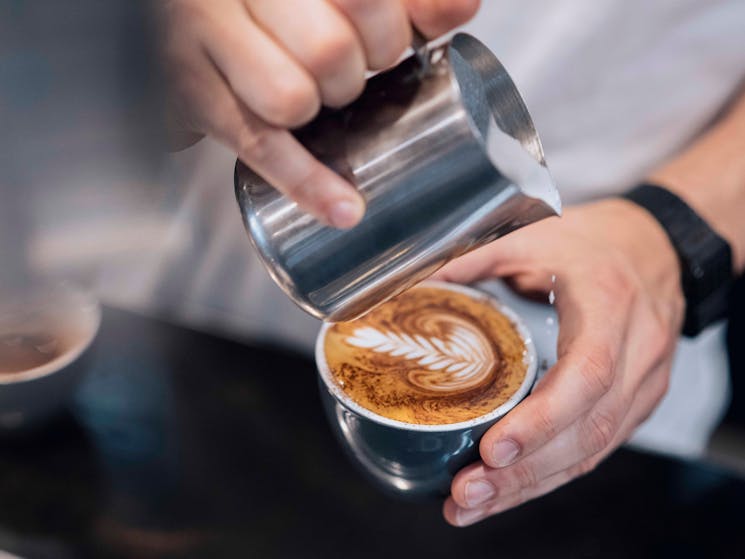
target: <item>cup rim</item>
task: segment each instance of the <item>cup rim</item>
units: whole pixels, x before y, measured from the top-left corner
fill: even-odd
[[[88,332],[85,338],[70,350],[44,364],[22,372],[14,373],[0,373],[0,386],[7,386],[35,380],[55,374],[63,370],[80,357],[91,345],[99,331],[102,319],[102,312],[100,304],[90,293],[68,284],[45,286],[33,290],[46,292],[59,291],[63,293],[65,297],[78,299],[80,306],[84,308],[86,313],[92,321]]]
[[[511,320],[524,342],[526,349],[525,361],[527,366],[525,377],[520,386],[509,399],[489,413],[461,422],[449,424],[415,424],[384,417],[364,407],[349,397],[333,379],[326,360],[324,346],[326,333],[335,323],[323,322],[316,339],[315,348],[315,357],[318,373],[325,386],[338,402],[350,410],[374,422],[400,430],[424,432],[448,432],[477,427],[491,422],[502,417],[527,396],[536,379],[538,366],[538,358],[532,336],[525,323],[518,314],[491,294],[471,287],[438,280],[426,280],[412,287],[436,287],[465,294],[474,298],[485,299]]]

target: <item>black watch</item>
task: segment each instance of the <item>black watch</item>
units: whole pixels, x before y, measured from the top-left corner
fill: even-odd
[[[726,317],[731,286],[733,282],[732,253],[730,245],[719,235],[689,206],[681,198],[664,188],[651,184],[643,184],[626,193],[623,197],[646,209],[660,224],[666,232],[678,256],[681,268],[681,284],[686,303],[686,313],[683,331],[684,336],[695,336],[712,323]]]

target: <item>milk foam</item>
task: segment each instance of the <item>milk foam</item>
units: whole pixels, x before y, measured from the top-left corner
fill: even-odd
[[[320,351],[337,388],[357,404],[379,416],[409,424],[432,425],[456,424],[489,414],[517,393],[526,377],[528,363],[525,359],[526,341],[509,316],[477,292],[427,284],[412,288],[357,320],[330,325],[324,334]]]
[[[416,323],[425,326],[421,331],[396,331],[368,326],[356,329],[353,334],[344,341],[350,345],[401,358],[401,366],[408,368],[407,377],[412,384],[426,390],[446,392],[466,390],[476,386],[486,380],[497,362],[490,340],[476,325],[454,316],[441,313],[423,313]],[[447,334],[442,337],[428,335],[427,331],[443,331]]]

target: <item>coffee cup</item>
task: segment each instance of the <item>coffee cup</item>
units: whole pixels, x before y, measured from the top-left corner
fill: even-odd
[[[38,426],[67,404],[87,369],[87,363],[101,320],[101,310],[97,301],[86,293],[68,284],[34,286],[21,292],[3,293],[0,299],[0,435]]]
[[[315,350],[322,402],[333,431],[353,461],[373,483],[389,493],[408,498],[440,497],[447,494],[454,474],[464,466],[478,459],[479,440],[487,430],[526,397],[535,382],[538,367],[535,347],[528,329],[516,313],[489,294],[467,287],[442,282],[426,281],[379,307],[355,322],[323,324],[318,336]],[[376,320],[390,328],[390,334],[369,325]],[[458,362],[472,350],[476,359]],[[339,352],[334,351],[341,343],[351,347]],[[406,366],[398,366],[398,359],[406,359]],[[467,311],[471,301],[476,312]],[[501,330],[498,341],[491,336]],[[447,301],[438,307],[438,298]],[[485,333],[490,344],[483,343]]]

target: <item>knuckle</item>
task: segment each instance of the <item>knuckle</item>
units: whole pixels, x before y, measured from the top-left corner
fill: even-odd
[[[391,30],[388,35],[377,40],[368,46],[368,66],[372,69],[384,69],[393,65],[406,50],[412,41],[412,33],[408,22],[404,22],[400,29],[396,30]]]
[[[481,0],[456,0],[458,1],[445,3],[450,7],[449,18],[454,23],[459,24],[465,22],[476,14],[481,4]]]
[[[334,0],[356,23],[365,51],[368,69],[377,70],[386,68],[394,64],[411,43],[412,36],[411,25],[408,18],[405,6],[398,0],[389,0],[374,2],[367,0]]]
[[[582,462],[572,468],[571,473],[572,478],[580,477],[588,474],[595,470],[599,462],[594,459],[590,459]]]
[[[615,416],[603,411],[596,410],[589,415],[586,426],[584,430],[583,444],[588,454],[593,455],[598,453],[610,446],[616,434],[618,422]]]
[[[196,26],[208,24],[210,25],[215,22],[215,18],[212,12],[205,3],[194,1],[183,1],[181,2],[165,2],[159,5],[162,14],[167,17],[167,21],[174,27],[180,29],[192,29]]]
[[[371,4],[377,4],[377,2],[370,2],[370,0],[334,0],[335,4],[342,8],[345,13],[350,14],[358,14],[367,12],[371,8]],[[380,3],[384,5],[384,2]]]
[[[235,110],[231,103],[218,103],[213,105],[206,115],[210,128],[218,135],[224,136],[229,141],[236,144],[236,148],[240,145],[241,137],[244,133],[240,116]]]
[[[434,2],[424,2],[420,0],[412,2],[421,19],[428,23],[427,28],[432,28],[440,32],[446,31],[459,25],[464,23],[476,14],[481,3],[480,0],[454,0]]]
[[[594,281],[609,297],[613,301],[618,305],[629,306],[639,286],[637,281],[629,270],[629,264],[625,259],[618,255],[609,254],[609,262],[596,273]]]
[[[535,428],[547,438],[545,439],[551,439],[557,434],[558,430],[555,422],[549,411],[547,409],[539,407],[535,411],[533,417],[535,424]]]
[[[665,333],[654,333],[650,338],[650,343],[653,345],[651,349],[653,358],[653,364],[656,365],[662,362],[668,356],[672,353],[674,347],[674,343],[670,336]]]
[[[607,393],[610,389],[613,383],[616,364],[614,355],[610,348],[606,347],[600,347],[589,352],[585,353],[580,373],[585,383],[588,393],[592,395],[601,395]]]
[[[322,77],[336,74],[339,70],[345,66],[348,58],[357,46],[357,38],[350,30],[336,30],[325,34],[310,45],[304,56],[307,68],[315,77]]]
[[[528,462],[520,462],[513,466],[513,475],[518,487],[522,489],[527,489],[537,487],[539,480],[535,470]]]
[[[366,83],[362,74],[358,74],[357,78],[352,78],[345,81],[342,88],[337,87],[331,88],[326,86],[323,96],[324,104],[332,108],[339,108],[348,104],[360,96],[364,89]]]
[[[299,126],[309,121],[320,109],[320,100],[315,86],[308,80],[297,79],[295,80],[286,80],[276,83],[267,90],[261,102],[260,113],[264,119],[278,126],[290,128]]]
[[[370,61],[369,65],[372,70],[380,70],[388,68],[395,64],[411,41],[404,38],[400,40],[394,40],[378,49],[370,53]]]
[[[190,67],[183,65],[180,75],[174,77],[170,85],[176,94],[171,102],[171,108],[177,112],[187,115],[193,126],[197,121],[204,132],[205,127],[213,127],[216,133],[220,134],[230,130],[230,126],[234,125],[235,119],[233,115],[228,113],[228,109],[221,103],[216,103],[206,90],[202,77]]]
[[[651,325],[651,329],[649,338],[653,346],[657,360],[661,361],[672,353],[677,343],[677,337],[664,319],[659,314],[655,314],[654,318],[650,321]]]
[[[282,192],[300,205],[303,209],[312,213],[321,214],[327,214],[329,209],[326,201],[322,194],[322,189],[318,186],[323,184],[321,166],[317,165],[302,173],[293,180],[283,185]]]
[[[272,157],[273,148],[272,136],[270,131],[266,128],[262,128],[253,131],[243,128],[238,136],[237,147],[238,153],[250,160],[246,162],[256,165],[264,163]]]
[[[654,412],[667,393],[669,385],[670,379],[669,371],[665,371],[664,374],[660,374],[646,390],[649,393],[645,395],[646,406],[636,418],[637,424],[640,424],[648,419]]]
[[[638,316],[640,335],[643,339],[641,350],[649,368],[654,368],[659,366],[673,354],[678,340],[677,334],[672,326],[670,321],[660,309],[655,309],[652,302],[647,302]]]
[[[670,383],[670,371],[665,369],[664,373],[659,375],[660,379],[655,384],[653,391],[653,395],[655,406],[664,398],[668,391]]]

